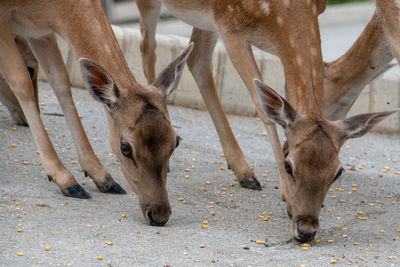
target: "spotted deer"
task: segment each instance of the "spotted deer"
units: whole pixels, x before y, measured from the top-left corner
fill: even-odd
[[[395,111],[359,115],[343,120],[330,121],[324,113],[324,102],[328,102],[327,108],[333,119],[338,102],[324,100],[323,85],[330,82],[323,77],[324,67],[321,53],[318,15],[323,12],[326,6],[326,0],[254,0],[250,1],[238,0],[208,0],[204,1],[184,0],[136,0],[141,16],[141,30],[143,38],[140,46],[144,72],[148,82],[153,82],[155,75],[155,30],[162,2],[178,18],[194,27],[190,40],[196,45],[188,59],[188,66],[198,86],[218,133],[228,166],[232,169],[242,186],[251,189],[262,189],[234,137],[218,97],[212,74],[211,58],[219,35],[231,60],[246,86],[255,104],[257,112],[267,129],[272,145],[280,176],[282,198],[286,201],[288,214],[292,220],[292,234],[295,239],[302,242],[312,240],[318,235],[320,208],[331,184],[339,177],[343,170],[338,157],[339,150],[346,139],[360,137],[382,120]],[[261,76],[252,53],[251,45],[279,56],[284,68],[288,98],[290,103],[261,81]],[[345,80],[342,86],[344,94],[353,90],[353,101],[362,88],[353,88],[369,80],[367,76],[357,81]],[[275,123],[284,128],[288,146],[284,155],[276,132]],[[350,106],[352,99],[338,94],[339,98]],[[328,75],[335,75],[334,63],[325,67],[332,71]],[[329,90],[331,94],[335,94],[335,80]],[[348,67],[337,62],[342,69]]]
[[[10,89],[15,100],[10,102],[10,108],[21,107],[39,151],[44,171],[52,181],[56,183],[64,195],[77,198],[90,198],[89,194],[79,185],[71,172],[65,168],[52,145],[40,116],[35,97],[31,77],[14,39],[15,34],[26,40],[51,85],[60,104],[76,147],[79,161],[84,173],[90,177],[101,192],[108,193],[122,194],[126,191],[116,183],[110,174],[97,158],[89,142],[82,125],[72,98],[69,77],[57,44],[55,34],[59,35],[68,43],[75,57],[79,60],[84,82],[93,98],[103,104],[109,125],[109,140],[113,151],[120,163],[123,173],[129,184],[138,196],[140,205],[145,218],[153,225],[162,225],[167,222],[171,213],[166,187],[168,161],[179,140],[171,124],[166,104],[166,98],[176,87],[180,79],[186,60],[192,49],[192,44],[169,65],[161,73],[152,84],[145,86],[138,84],[128,67],[99,0],[73,0],[67,1],[45,0],[22,0],[20,1],[0,1],[0,72],[9,87],[2,87],[3,92]],[[25,121],[21,113],[16,112],[18,119]]]

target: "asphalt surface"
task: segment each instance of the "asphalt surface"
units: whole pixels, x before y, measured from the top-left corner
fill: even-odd
[[[98,192],[93,182],[83,176],[78,164],[71,164],[77,157],[61,111],[47,83],[40,83],[40,106],[43,119],[56,149],[66,166],[93,197],[89,201],[64,197],[54,183],[50,183],[43,172],[29,128],[16,126],[5,109],[0,115],[0,266],[212,266],[329,266],[334,259],[337,266],[400,266],[400,226],[400,176],[393,173],[400,170],[400,135],[369,134],[365,137],[347,142],[341,153],[343,167],[354,167],[335,183],[328,195],[321,213],[320,243],[313,242],[306,250],[291,238],[288,218],[280,196],[278,176],[267,137],[260,134],[265,131],[261,123],[254,118],[235,116],[229,116],[232,127],[247,158],[263,187],[262,191],[258,192],[240,188],[232,172],[219,168],[226,165],[218,139],[209,115],[205,112],[171,106],[169,108],[174,127],[183,140],[171,159],[171,171],[168,176],[168,191],[173,214],[165,227],[155,227],[147,225],[141,213],[137,199],[122,175],[108,143],[108,129],[103,108],[84,90],[74,89],[73,93],[86,130],[94,148],[102,162],[115,178],[127,191],[127,195],[111,195]],[[208,228],[202,229],[203,221],[208,221]],[[257,244],[255,240],[266,240],[265,244]],[[265,221],[258,216],[268,217],[270,221]],[[382,171],[386,166],[390,168],[386,173]],[[360,221],[359,216],[369,218]],[[114,242],[112,246],[105,242]],[[188,174],[186,168],[192,169]]]

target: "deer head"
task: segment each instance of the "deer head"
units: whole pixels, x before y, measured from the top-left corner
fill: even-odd
[[[95,63],[85,58],[79,59],[84,80],[89,91],[94,99],[104,104],[108,120],[110,133],[109,137],[112,150],[117,157],[125,177],[134,191],[138,195],[140,206],[144,216],[151,225],[161,226],[167,222],[171,213],[166,186],[167,172],[169,159],[179,143],[179,139],[171,124],[166,103],[167,96],[174,91],[182,75],[185,63],[194,45],[190,44],[188,48],[169,65],[160,74],[153,84],[146,86],[139,85],[135,88],[120,88],[114,81],[110,74]]]
[[[264,110],[271,120],[283,127],[287,139],[288,149],[284,163],[287,174],[286,184],[287,192],[283,192],[283,197],[287,204],[287,212],[292,221],[291,233],[297,241],[306,242],[312,240],[318,236],[319,228],[319,215],[322,204],[330,187],[340,176],[343,170],[338,156],[340,148],[347,139],[361,137],[381,121],[398,110],[357,115],[344,120],[330,121],[324,118],[315,119],[295,111],[286,100],[273,90],[259,80],[254,80],[254,84],[258,91]]]

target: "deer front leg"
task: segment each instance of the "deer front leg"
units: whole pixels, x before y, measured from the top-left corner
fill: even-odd
[[[140,49],[142,57],[142,64],[145,76],[150,85],[155,79],[156,72],[155,68],[156,58],[156,42],[155,37],[156,31],[156,27],[160,13],[161,6],[161,2],[158,0],[138,0],[136,1],[141,17],[141,21],[140,28],[142,36],[142,39],[140,43]]]
[[[285,159],[283,153],[275,125],[267,116],[264,111],[253,83],[253,79],[256,78],[261,80],[261,75],[254,59],[251,47],[248,41],[239,36],[221,31],[221,35],[229,56],[232,62],[245,84],[256,106],[257,112],[264,124],[268,133],[269,139],[271,143],[280,176],[281,191],[283,200],[287,200],[287,174],[285,170],[284,163]]]
[[[126,194],[125,190],[120,187],[112,178],[110,174],[100,162],[94,152],[85,133],[73,100],[71,90],[68,74],[66,69],[54,35],[50,35],[39,39],[29,39],[29,43],[32,48],[56,95],[64,114],[67,124],[72,136],[78,155],[78,159],[85,174],[90,176],[96,185],[100,192],[107,193]]]
[[[188,59],[187,64],[198,86],[215,126],[228,164],[230,168],[235,174],[242,187],[257,190],[261,190],[261,186],[255,177],[253,170],[247,162],[235,138],[218,97],[214,80],[212,73],[212,56],[218,37],[215,33],[194,28],[191,37],[191,42],[194,42],[194,48]]]
[[[57,155],[51,143],[39,114],[35,99],[32,83],[30,76],[23,60],[20,55],[13,38],[10,25],[8,21],[0,21],[0,25],[4,25],[0,29],[0,58],[2,59],[0,65],[0,71],[9,85],[20,104],[28,122],[35,142],[40,152],[40,155],[45,173],[52,178],[64,194],[63,195],[80,198],[90,198],[90,196],[77,182],[72,175],[63,165]]]

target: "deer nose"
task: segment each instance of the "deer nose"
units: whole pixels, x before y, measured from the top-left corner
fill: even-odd
[[[169,214],[166,216],[155,216],[152,211],[150,211],[147,213],[147,217],[149,220],[149,224],[153,226],[162,226],[166,224],[168,222],[169,218]],[[167,218],[162,218],[162,217],[166,217]]]
[[[317,230],[310,231],[306,230],[305,230],[298,225],[297,228],[297,235],[300,240],[304,242],[312,240],[315,238],[317,231]]]

